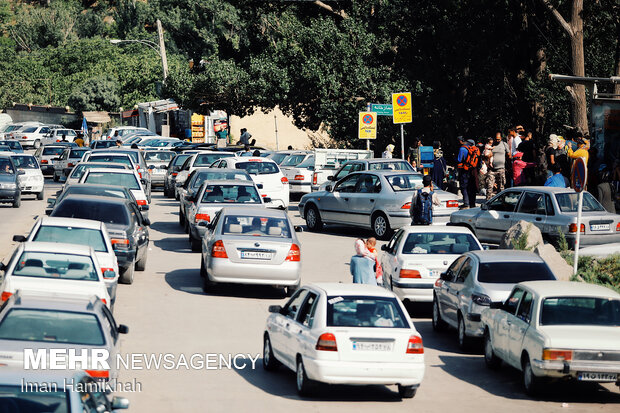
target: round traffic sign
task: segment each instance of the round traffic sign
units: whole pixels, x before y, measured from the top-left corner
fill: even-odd
[[[398,106],[402,106],[401,107],[406,105],[408,101],[406,96],[404,95],[400,95],[399,97],[398,95],[396,102]]]
[[[369,114],[367,114],[363,116],[362,120],[364,124],[372,124],[373,122],[373,116]]]
[[[584,190],[587,182],[587,169],[586,164],[583,158],[577,158],[574,162],[572,167],[571,174],[571,185],[576,192],[578,193]]]

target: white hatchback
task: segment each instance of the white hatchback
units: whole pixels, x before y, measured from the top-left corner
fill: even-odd
[[[409,398],[414,396],[424,376],[425,368],[422,338],[411,322],[401,301],[392,293],[380,287],[362,284],[324,283],[305,286],[298,290],[284,306],[270,306],[264,336],[263,366],[267,370],[274,370],[281,364],[296,372],[297,391],[302,395],[311,394],[317,382],[335,384],[368,385],[397,385],[400,397]]]
[[[250,175],[257,186],[262,197],[267,197],[271,199],[271,203],[265,204],[269,208],[276,208],[287,209],[289,205],[290,193],[289,183],[288,179],[284,176],[277,163],[270,159],[258,157],[237,157],[221,159],[214,163],[211,167],[243,169]]]
[[[112,169],[96,168],[86,169],[79,183],[84,183],[95,184],[124,186],[130,190],[136,200],[137,205],[141,208],[143,217],[148,218],[148,208],[149,204],[142,181],[139,176],[138,172],[134,170]]]

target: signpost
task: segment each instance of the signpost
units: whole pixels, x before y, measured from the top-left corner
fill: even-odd
[[[412,117],[411,92],[403,92],[401,93],[392,93],[393,119],[393,124],[401,124],[401,155],[402,159],[405,159],[404,136],[404,123],[412,123]]]
[[[578,260],[580,241],[582,215],[583,195],[583,191],[586,185],[587,179],[587,169],[586,164],[583,158],[577,158],[573,164],[571,172],[571,184],[573,189],[579,194],[578,197],[577,225],[576,238],[574,249],[574,257],[573,272],[575,276],[577,274]]]
[[[390,104],[379,104],[374,103],[370,104],[370,111],[378,113],[377,114],[377,116],[393,116],[393,106]]]
[[[358,138],[367,140],[372,139],[376,139],[377,129],[377,112],[359,112],[359,121]]]

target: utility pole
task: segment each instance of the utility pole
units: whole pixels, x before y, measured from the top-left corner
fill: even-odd
[[[274,113],[275,130],[276,148],[276,150],[279,150],[278,134],[277,123],[277,117]]]
[[[158,18],[156,22],[157,27],[159,43],[159,47],[161,56],[163,71],[163,81],[165,84],[168,74],[168,68],[167,59],[164,40],[163,30],[161,22]]]

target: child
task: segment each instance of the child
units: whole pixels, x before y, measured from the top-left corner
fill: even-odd
[[[514,186],[519,186],[522,182],[523,178],[522,173],[525,168],[532,167],[536,166],[536,163],[530,162],[526,162],[522,160],[523,152],[517,152],[514,154],[513,167],[513,174]]]
[[[367,249],[371,255],[374,259],[375,268],[376,274],[376,280],[378,285],[383,285],[383,274],[381,265],[378,258],[378,253],[376,249],[376,238],[370,237],[366,242]]]

